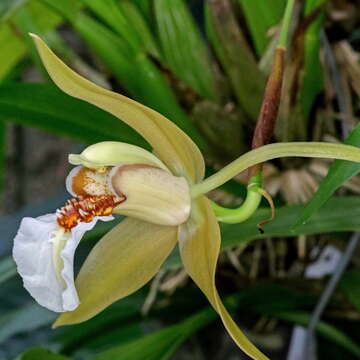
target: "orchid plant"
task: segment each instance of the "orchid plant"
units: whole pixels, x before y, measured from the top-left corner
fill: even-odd
[[[323,143],[284,143],[261,146],[245,154],[208,178],[204,179],[205,164],[201,152],[192,140],[172,122],[157,112],[124,96],[102,88],[75,73],[58,58],[38,36],[32,35],[44,65],[55,84],[67,94],[88,102],[114,115],[136,130],[152,147],[153,153],[133,145],[117,142],[103,142],[89,146],[81,154],[69,156],[69,162],[75,166],[66,179],[66,188],[73,197],[57,213],[22,220],[19,231],[14,241],[13,255],[25,287],[38,303],[53,311],[62,313],[56,321],[54,327],[79,323],[90,319],[112,303],[133,293],[153,278],[174,248],[178,243],[184,268],[205,295],[222,320],[229,334],[241,349],[253,359],[268,359],[246,337],[235,323],[223,304],[216,289],[215,278],[216,266],[220,250],[221,236],[218,221],[233,223],[243,221],[250,217],[258,206],[262,195],[261,180],[254,175],[248,187],[248,196],[243,206],[235,210],[222,208],[211,202],[205,194],[220,186],[245,169],[275,158],[290,156],[334,158],[360,162],[360,149],[347,145]],[[128,217],[117,225],[96,244],[85,261],[75,281],[73,267],[75,251],[85,232],[91,230],[98,221],[112,221],[114,213]]]

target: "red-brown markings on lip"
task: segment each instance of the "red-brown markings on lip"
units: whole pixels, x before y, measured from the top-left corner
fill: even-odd
[[[112,214],[114,208],[121,203],[126,200],[126,197],[120,198],[110,195],[105,195],[103,196],[91,196],[85,197],[81,196],[68,200],[64,206],[56,212],[58,224],[66,230],[68,231],[82,222],[90,222],[97,216],[107,216]]]

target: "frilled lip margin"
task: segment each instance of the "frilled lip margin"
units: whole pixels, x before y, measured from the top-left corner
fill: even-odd
[[[56,214],[49,214],[36,218],[24,218],[21,223],[19,230],[14,240],[13,257],[17,265],[17,269],[23,280],[24,286],[27,290],[37,301],[41,305],[55,312],[61,312],[72,311],[80,304],[74,282],[74,277],[73,268],[75,251],[79,243],[85,232],[91,230],[96,224],[98,220],[105,221],[110,221],[114,218],[112,216],[102,217],[98,217],[88,223],[82,223],[74,228],[70,231],[66,232],[58,226],[56,219]]]

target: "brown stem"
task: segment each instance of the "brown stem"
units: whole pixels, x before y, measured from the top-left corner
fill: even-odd
[[[269,78],[267,84],[262,104],[254,133],[252,144],[252,149],[260,147],[269,143],[270,139],[273,134],[274,128],[278,113],[281,95],[281,91],[283,82],[285,49],[281,47],[278,47],[275,53],[275,57],[273,67]],[[250,169],[250,177],[255,175],[261,171],[262,165],[258,164]]]
[[[255,130],[252,143],[252,148],[254,149],[267,144],[269,142],[274,130],[279,108],[285,67],[285,49],[281,47],[278,47],[275,53],[275,57],[273,67],[267,83],[262,105]],[[313,22],[321,12],[324,6],[319,6],[307,16],[299,26],[293,38],[297,39],[295,46],[301,44],[306,30]],[[250,171],[253,176],[254,175],[261,170],[261,165],[257,165],[255,170]],[[297,54],[296,48],[294,53]]]

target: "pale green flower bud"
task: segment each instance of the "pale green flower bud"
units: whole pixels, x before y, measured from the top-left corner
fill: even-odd
[[[129,164],[138,163],[150,165],[160,168],[169,172],[167,168],[160,159],[150,152],[140,147],[126,143],[111,141],[104,141],[87,147],[81,154],[69,154],[69,162],[74,165],[82,165],[88,168],[101,170],[105,166],[115,166],[121,164]]]

